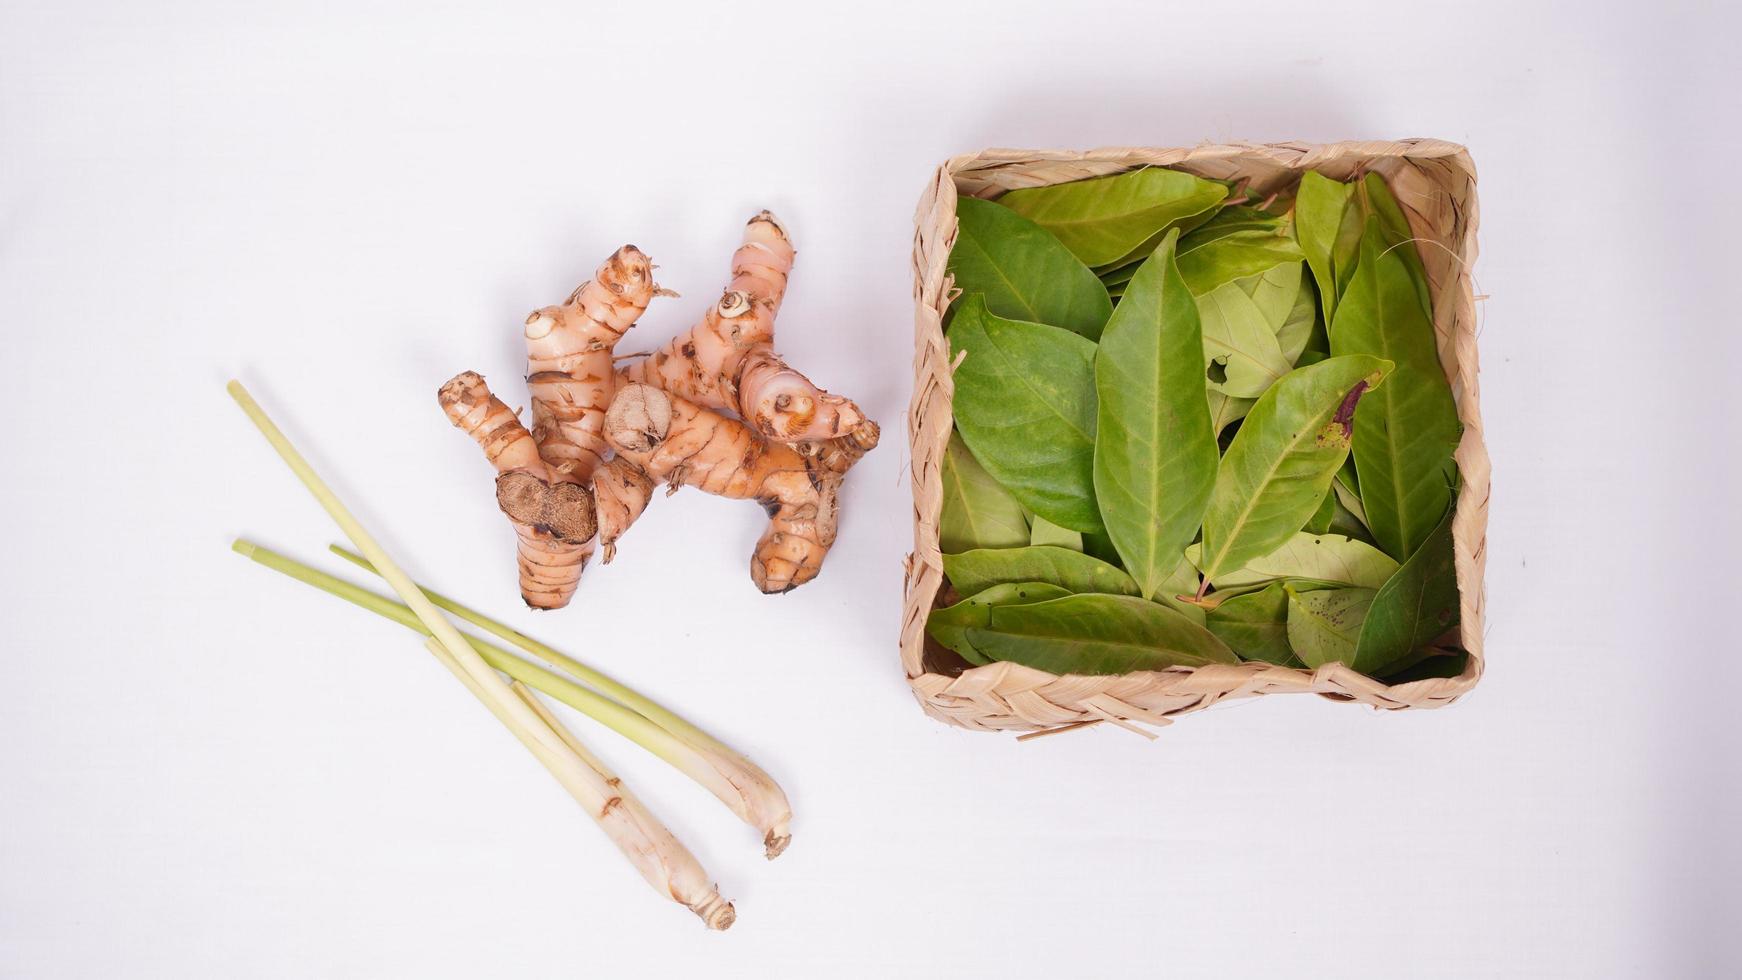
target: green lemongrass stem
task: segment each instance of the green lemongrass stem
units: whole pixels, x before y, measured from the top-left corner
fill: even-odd
[[[610,785],[621,788],[621,779],[604,761],[593,755],[534,692],[532,688],[517,679],[509,682],[510,689],[523,701],[584,761],[603,776]]]
[[[710,789],[742,819],[763,832],[766,857],[773,859],[790,844],[791,809],[783,790],[765,771],[702,729],[649,698],[596,669],[440,593],[424,588],[423,593],[434,605],[564,671],[619,704],[643,716],[702,755],[716,772],[714,780],[703,779],[688,769],[684,770]],[[379,574],[366,558],[335,544],[329,550],[372,573]],[[529,680],[534,686],[566,701],[561,695]],[[581,711],[592,713],[586,708],[575,704]]]
[[[548,768],[568,792],[578,801],[657,891],[689,907],[711,925],[710,916],[718,917],[719,897],[703,874],[704,889],[696,889],[694,881],[658,877],[664,869],[649,863],[649,856],[657,850],[656,842],[634,836],[639,826],[608,820],[609,787],[526,704],[513,694],[501,677],[484,662],[451,622],[439,612],[338,498],[238,381],[228,383],[227,391],[299,479],[355,545],[365,555],[433,635],[432,644],[442,646],[460,672],[469,676],[485,703],[516,735],[539,744],[540,759],[549,759]]]
[[[568,678],[530,662],[503,647],[478,637],[461,634],[486,664],[561,701],[606,725],[687,775],[747,819],[739,807],[745,796],[723,772],[718,761],[630,708]],[[431,631],[406,605],[246,540],[238,539],[231,548],[253,561],[347,601],[429,637]]]
[[[547,710],[518,680],[510,685],[511,694],[538,719],[544,731],[556,737],[574,758],[581,760],[602,789],[602,802],[594,817],[613,839],[637,841],[640,851],[630,859],[651,885],[692,894],[704,892],[713,895],[710,904],[694,909],[710,929],[725,930],[735,922],[735,906],[720,897],[697,860],[641,802]],[[432,636],[425,641],[426,648],[512,732],[542,765],[562,782],[566,757],[550,750],[540,736],[519,726],[511,713],[495,704],[474,677]]]

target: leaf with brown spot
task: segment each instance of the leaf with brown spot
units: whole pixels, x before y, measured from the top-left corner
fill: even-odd
[[[1317,508],[1349,451],[1348,417],[1364,392],[1378,386],[1391,370],[1391,363],[1372,356],[1336,357],[1289,373],[1267,390],[1247,416],[1222,459],[1203,523],[1201,569],[1210,581],[1278,548],[1302,527]]]

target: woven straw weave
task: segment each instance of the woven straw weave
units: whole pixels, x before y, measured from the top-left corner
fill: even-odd
[[[952,158],[939,169],[918,204],[913,259],[916,292],[915,385],[908,416],[916,546],[907,561],[900,653],[905,672],[925,711],[947,723],[978,730],[1038,731],[1098,723],[1165,725],[1170,717],[1228,700],[1298,691],[1390,709],[1439,707],[1474,687],[1482,672],[1483,583],[1490,472],[1478,407],[1477,317],[1469,270],[1476,257],[1477,205],[1474,168],[1466,149],[1453,143],[1419,139],[1311,145],[1297,143],[1208,145],[1187,149],[1106,148],[1087,152],[994,150]],[[953,423],[951,364],[941,322],[953,289],[945,264],[956,234],[956,202],[959,194],[989,198],[1014,188],[1046,185],[1129,170],[1144,164],[1170,167],[1217,179],[1246,178],[1258,195],[1286,187],[1308,168],[1344,180],[1372,170],[1385,177],[1410,220],[1431,285],[1440,357],[1457,399],[1464,434],[1456,455],[1464,483],[1453,522],[1456,573],[1461,595],[1461,640],[1470,657],[1463,675],[1388,686],[1337,664],[1310,671],[1257,663],[1181,668],[1116,676],[1060,676],[1008,662],[975,667],[926,639],[923,625],[945,586],[937,537],[941,495],[940,464]]]

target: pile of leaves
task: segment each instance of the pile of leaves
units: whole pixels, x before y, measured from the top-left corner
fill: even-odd
[[[1453,394],[1437,356],[1429,286],[1407,220],[1378,173],[1345,184],[1311,171],[1285,193],[1258,201],[1242,187],[1161,168],[1008,192],[994,201],[963,198],[949,267],[961,292],[946,317],[955,370],[954,431],[944,457],[940,541],[948,586],[926,625],[930,638],[975,665],[1007,660],[1060,674],[1111,674],[1253,660],[1301,668],[1334,662],[1391,682],[1461,673],[1465,655],[1456,648],[1458,605],[1450,526],[1458,479],[1453,453],[1461,434]]]

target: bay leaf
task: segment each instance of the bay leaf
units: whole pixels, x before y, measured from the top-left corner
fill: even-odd
[[[1354,667],[1356,646],[1362,623],[1375,594],[1374,589],[1356,588],[1304,591],[1285,585],[1288,602],[1287,631],[1290,645],[1297,657],[1312,669],[1335,661]]]
[[[1232,397],[1255,398],[1293,367],[1280,348],[1275,330],[1249,296],[1236,283],[1230,283],[1198,298],[1206,377],[1219,373],[1222,379],[1209,381],[1211,389]]]
[[[987,628],[967,627],[966,638],[981,654],[996,660],[1018,663],[1057,674],[1106,675],[1183,666],[1239,662],[1234,653],[1209,631],[1172,608],[1137,597],[1108,595],[1074,595],[1031,604],[993,607]]]
[[[1030,543],[1030,532],[1023,507],[976,460],[958,434],[952,432],[940,467],[943,493],[939,524],[939,548],[947,554],[979,548],[1018,547]]]
[[[966,629],[970,627],[987,627],[990,621],[990,611],[993,606],[1037,602],[1070,595],[1069,590],[1047,583],[1005,583],[985,589],[950,606],[933,610],[928,617],[925,631],[939,644],[961,655],[971,663],[981,665],[990,662],[967,641]]]
[[[1354,459],[1352,453],[1334,478],[1333,489],[1340,505],[1346,509],[1365,526],[1365,511],[1360,501],[1358,485],[1358,475],[1356,471]]]
[[[1369,390],[1379,386],[1391,369],[1390,363],[1374,357],[1357,355],[1334,358],[1293,371],[1267,390],[1247,416],[1223,458],[1203,523],[1203,571],[1213,583],[1218,577],[1276,549],[1300,529],[1316,509],[1347,454],[1357,405]]]
[[[1205,621],[1205,607],[1189,599],[1195,596],[1200,584],[1200,577],[1195,566],[1182,554],[1177,561],[1173,570],[1162,582],[1154,599],[1169,606],[1201,626]]]
[[[1431,322],[1433,314],[1429,287],[1419,248],[1408,220],[1384,179],[1377,172],[1369,172],[1354,186],[1356,202],[1363,218],[1374,218],[1382,232],[1385,251],[1397,252],[1399,260],[1407,267],[1422,309]]]
[[[1247,206],[1230,206],[1223,209],[1179,240],[1177,263],[1182,277],[1193,295],[1202,295],[1233,281],[1263,274],[1279,265],[1298,263],[1304,258],[1299,246],[1293,239],[1291,218],[1287,215],[1274,215]]]
[[[1372,545],[1340,535],[1301,532],[1293,535],[1274,551],[1252,559],[1240,568],[1211,577],[1211,584],[1218,589],[1232,588],[1291,578],[1304,578],[1351,586],[1378,589],[1394,576],[1399,567],[1397,562]],[[1186,552],[1187,558],[1197,560],[1201,554],[1201,545],[1195,545]]]
[[[1460,616],[1460,599],[1456,577],[1451,522],[1453,513],[1451,508],[1418,550],[1378,589],[1358,638],[1353,668],[1375,676],[1398,665],[1401,660],[1458,625]]]
[[[1049,583],[1076,593],[1140,594],[1139,586],[1129,575],[1120,569],[1089,555],[1057,546],[1031,546],[1011,549],[984,549],[943,556],[943,569],[953,586],[960,594],[971,595],[998,584],[1025,582]]]
[[[958,233],[948,260],[948,270],[964,295],[978,293],[984,297],[988,311],[1004,318],[1042,323],[1063,328],[1095,341],[1112,310],[1107,291],[1095,274],[1048,231],[1011,210],[988,201],[964,197],[957,204]]]
[[[1337,506],[1335,493],[1334,488],[1327,491],[1318,508],[1303,527],[1304,532],[1316,535],[1320,535],[1330,533],[1330,528],[1336,517]]]
[[[1084,551],[1084,539],[1082,533],[1057,526],[1037,515],[1033,515],[1029,527],[1030,531],[1027,544],[1038,546],[1054,546],[1063,547],[1080,552]]]
[[[1143,262],[1141,259],[1097,274],[1100,282],[1110,291],[1117,289],[1121,292]]]
[[[1099,533],[1086,533],[1082,534],[1083,544],[1083,552],[1113,566],[1118,567],[1120,560],[1112,543],[1103,530]]]
[[[1211,390],[1207,393],[1213,430],[1219,435],[1230,425],[1243,419],[1257,402],[1255,398],[1237,398],[1225,395],[1218,391]]]
[[[1244,292],[1251,298],[1273,330],[1279,331],[1290,316],[1299,300],[1303,281],[1309,275],[1303,262],[1296,261],[1275,266],[1261,274],[1236,280]]]
[[[1198,307],[1174,263],[1178,233],[1172,232],[1133,277],[1123,300],[1108,323],[1094,361],[1099,410],[1094,458],[1095,493],[1105,527],[1126,569],[1147,596],[1155,598],[1179,564],[1186,545],[1195,537],[1214,482],[1219,456],[1206,401]]]
[[[1099,268],[1117,267],[1149,253],[1167,230],[1206,221],[1228,193],[1226,186],[1179,171],[1149,167],[1125,173],[1040,187],[1017,189],[1005,193],[996,201],[1051,232],[1086,265]]]
[[[1438,358],[1432,323],[1421,307],[1401,251],[1384,247],[1385,235],[1376,218],[1369,220],[1362,242],[1360,263],[1330,326],[1331,349],[1335,355],[1369,355],[1388,359],[1397,366],[1385,385],[1357,408],[1354,453],[1365,522],[1383,548],[1400,561],[1408,557],[1433,530],[1449,504],[1456,473],[1453,455],[1462,432],[1453,395]]]
[[[1397,685],[1427,679],[1459,677],[1468,665],[1468,652],[1460,650],[1452,650],[1424,658],[1417,662],[1400,667],[1380,678],[1388,684]]]
[[[1327,533],[1337,534],[1378,547],[1376,543],[1369,530],[1356,514],[1347,509],[1343,502],[1342,492],[1334,482],[1333,487],[1334,507]]]
[[[1297,240],[1317,285],[1318,296],[1326,323],[1332,323],[1343,285],[1350,280],[1358,256],[1362,225],[1357,208],[1352,207],[1354,191],[1352,186],[1324,176],[1315,171],[1307,171],[1302,177],[1297,190],[1294,213],[1294,227]]]
[[[1296,279],[1297,288],[1290,308],[1275,328],[1278,344],[1285,360],[1292,365],[1298,364],[1318,333],[1322,346],[1329,346],[1323,335],[1316,298],[1312,288],[1304,284],[1304,265]]]
[[[1301,667],[1305,664],[1294,654],[1288,635],[1288,595],[1284,585],[1304,590],[1312,587],[1311,583],[1291,582],[1275,582],[1259,590],[1226,599],[1208,610],[1205,626],[1243,659],[1260,661],[1284,666]]]
[[[1079,335],[1047,325],[998,317],[987,311],[983,298],[975,295],[961,303],[947,335],[954,356],[966,355],[955,372],[954,410],[957,428],[976,459],[1028,510],[1060,526],[1083,532],[1099,531],[1102,525],[1092,489],[1096,404],[1093,363],[1096,345]]]

